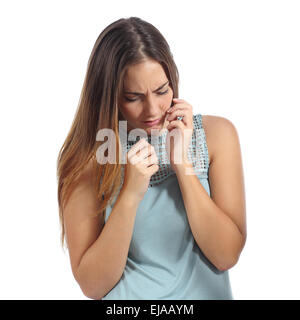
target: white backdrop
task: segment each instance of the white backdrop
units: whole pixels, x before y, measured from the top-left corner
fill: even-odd
[[[53,1],[1,1],[0,8],[1,57],[0,61],[1,109],[1,151],[0,299],[86,299],[72,275],[68,253],[61,250],[57,197],[56,162],[58,152],[68,132],[76,110],[91,49],[100,32],[109,24],[122,17],[137,16],[155,25],[167,39],[180,73],[179,97],[191,103],[195,113],[217,115],[229,119],[238,130],[242,151],[247,203],[247,242],[238,263],[229,271],[234,299],[300,299],[300,268],[299,247],[300,241],[299,178],[299,155],[300,63],[300,1],[281,0],[223,1],[105,1]]]

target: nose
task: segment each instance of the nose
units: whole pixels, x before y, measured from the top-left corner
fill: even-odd
[[[144,118],[149,119],[156,119],[161,117],[163,113],[163,106],[159,105],[159,104],[151,95],[146,98],[145,97],[144,110]]]

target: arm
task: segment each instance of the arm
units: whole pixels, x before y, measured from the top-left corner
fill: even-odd
[[[209,181],[211,193],[211,197],[209,196],[196,175],[186,175],[184,170],[188,169],[193,170],[193,165],[187,162],[177,167],[176,172],[188,218],[192,233],[196,242],[206,256],[218,269],[223,271],[228,269],[237,263],[240,254],[245,244],[246,238],[245,200],[241,154],[237,132],[231,122],[224,118],[209,116],[210,125],[206,128],[207,134],[207,140],[213,141],[211,152],[211,162],[209,170]]]
[[[70,256],[73,275],[80,286],[84,294],[91,299],[100,299],[112,289],[121,277],[125,267],[134,225],[135,217],[139,203],[127,195],[124,190],[121,190],[110,215],[105,224],[103,215],[99,217],[91,217],[98,205],[94,191],[90,182],[91,178],[90,174],[86,174],[82,176],[80,183],[71,195],[64,212],[64,218],[66,230],[66,235]]]
[[[78,272],[80,281],[85,287],[91,298],[96,299],[102,298],[106,294],[112,289],[122,276],[126,263],[134,226],[135,218],[138,206],[137,201],[131,201],[126,194],[121,191],[118,197],[110,215],[99,237],[85,253],[80,262]]]

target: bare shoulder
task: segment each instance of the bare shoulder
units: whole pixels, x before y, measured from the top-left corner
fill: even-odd
[[[223,151],[226,151],[226,145],[232,143],[238,142],[238,134],[236,129],[233,123],[228,119],[224,117],[212,115],[202,115],[202,122],[206,137],[207,146],[210,160],[210,164],[217,154]]]

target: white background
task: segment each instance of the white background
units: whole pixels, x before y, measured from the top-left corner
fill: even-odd
[[[72,275],[68,254],[60,246],[60,231],[57,198],[56,163],[58,152],[69,130],[78,103],[89,56],[98,35],[109,24],[122,17],[137,16],[151,23],[159,29],[168,41],[180,74],[179,97],[191,103],[195,113],[217,115],[229,119],[238,130],[242,151],[247,203],[247,242],[238,263],[229,271],[234,299],[300,299],[300,253],[299,165],[300,51],[300,1],[254,1],[118,1],[53,1],[2,1],[0,7],[1,57],[0,61],[1,109],[1,144],[0,299],[86,299]]]

